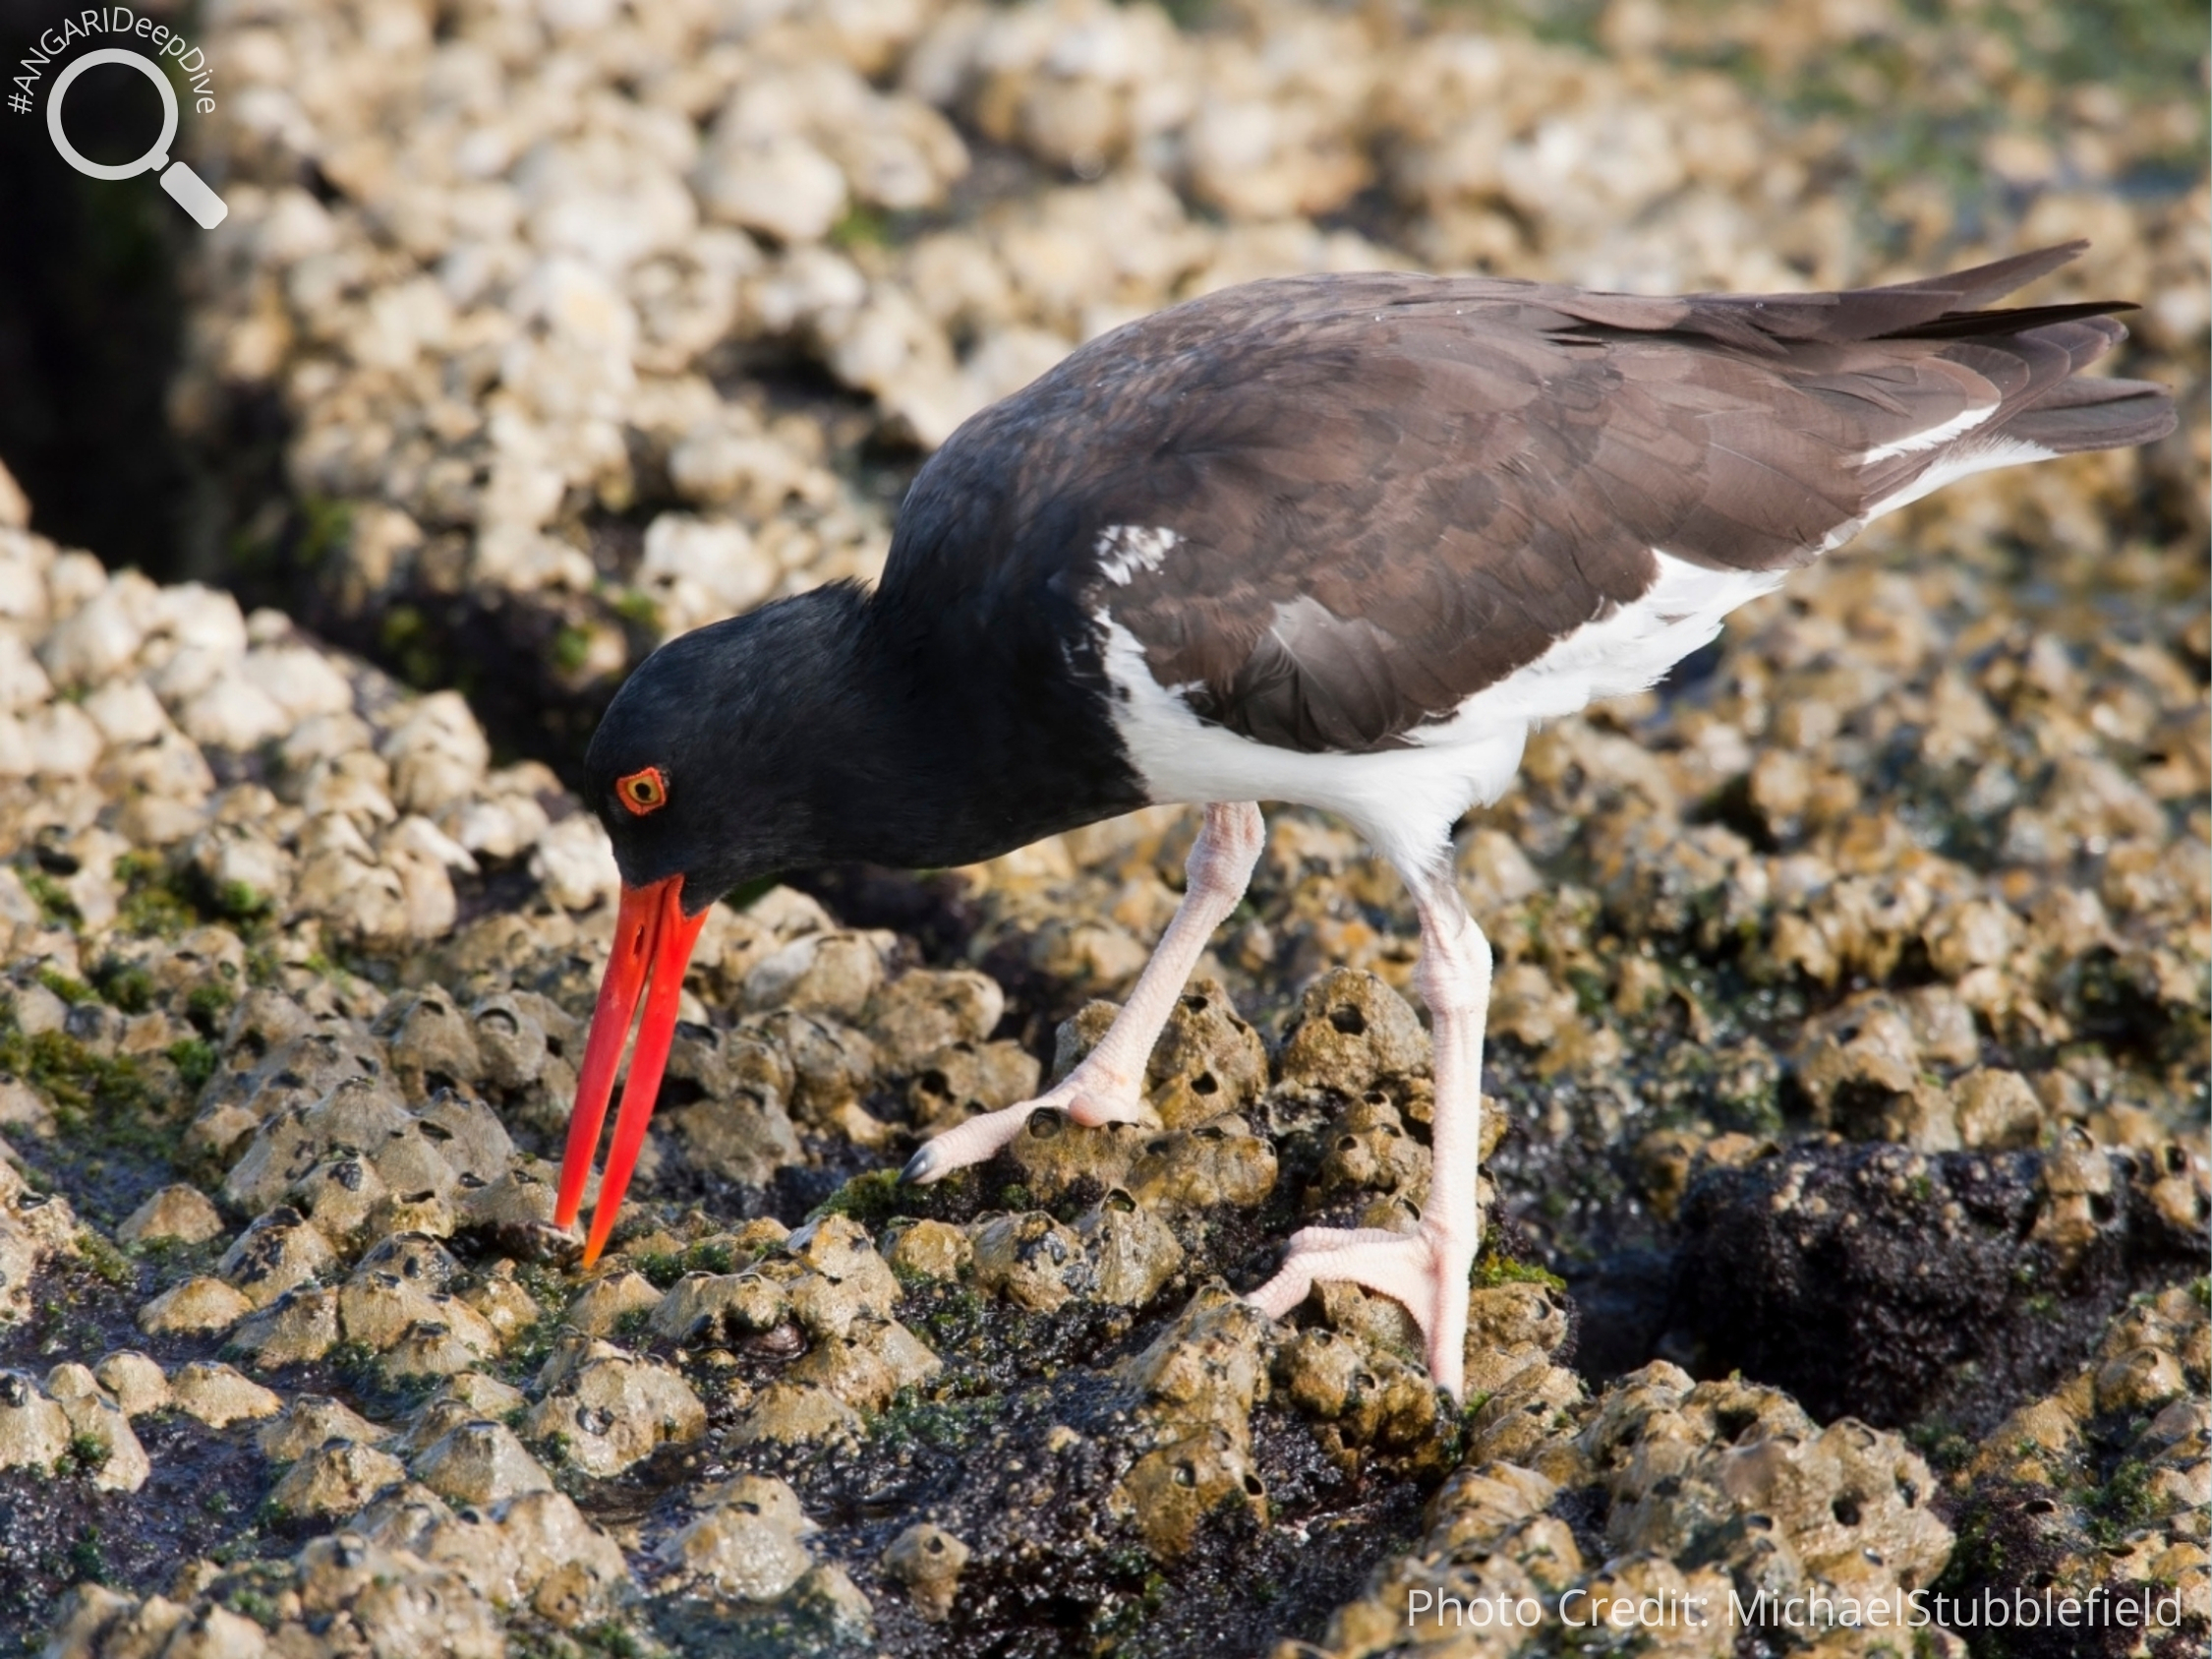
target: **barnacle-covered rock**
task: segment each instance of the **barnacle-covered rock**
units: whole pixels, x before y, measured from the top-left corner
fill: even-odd
[[[1063,1111],[1040,1106],[1029,1114],[1022,1129],[1001,1152],[1019,1173],[1019,1184],[1032,1198],[1049,1203],[1089,1187],[1106,1188],[1127,1182],[1148,1132],[1142,1124],[1112,1122],[1094,1127],[1077,1124]]]
[[[739,1444],[797,1445],[835,1443],[857,1444],[865,1427],[860,1414],[827,1387],[801,1382],[777,1382],[762,1390],[737,1427],[735,1437]]]
[[[1143,1208],[1128,1190],[1116,1187],[1077,1220],[1074,1229],[1089,1257],[1091,1292],[1100,1302],[1134,1308],[1147,1304],[1184,1266],[1188,1256],[1172,1230],[1153,1211]]]
[[[143,1353],[126,1349],[107,1354],[94,1368],[94,1378],[128,1417],[165,1409],[173,1400],[167,1377],[158,1363]]]
[[[902,1583],[925,1618],[941,1623],[949,1617],[958,1594],[960,1578],[971,1555],[969,1548],[953,1534],[932,1523],[922,1522],[908,1527],[890,1543],[881,1560],[886,1571]]]
[[[1226,1116],[1149,1140],[1128,1175],[1127,1187],[1142,1203],[1168,1208],[1198,1209],[1223,1204],[1246,1208],[1259,1205],[1274,1188],[1278,1165],[1271,1142],[1255,1134],[1241,1118]]]
[[[48,1396],[29,1376],[14,1371],[0,1372],[0,1467],[50,1469],[68,1451],[72,1425],[60,1404]]]
[[[281,1414],[259,1431],[255,1442],[265,1457],[275,1462],[292,1462],[331,1441],[378,1447],[390,1439],[389,1431],[379,1428],[337,1399],[320,1395],[298,1395],[287,1404]]]
[[[783,1480],[748,1475],[723,1483],[696,1517],[667,1539],[660,1549],[664,1561],[723,1593],[747,1601],[774,1601],[792,1588],[814,1563],[803,1539],[818,1528],[802,1514],[797,1497]]]
[[[602,1337],[615,1335],[617,1328],[633,1317],[640,1319],[652,1313],[663,1300],[663,1293],[640,1274],[627,1272],[598,1277],[574,1298],[561,1315],[562,1324],[587,1335]]]
[[[287,1515],[311,1518],[343,1516],[357,1513],[378,1494],[403,1480],[406,1470],[397,1458],[371,1446],[339,1440],[325,1443],[303,1453],[274,1485],[268,1498],[271,1505]]]
[[[1155,1556],[1170,1560],[1190,1551],[1205,1518],[1225,1504],[1244,1507],[1260,1519],[1266,1515],[1265,1484],[1252,1466],[1250,1412],[1268,1391],[1269,1322],[1247,1304],[1209,1286],[1146,1348],[1118,1367],[1117,1381],[1135,1402],[1135,1458],[1107,1500],[1111,1511],[1128,1517]]]
[[[192,1362],[178,1368],[170,1377],[173,1402],[179,1410],[217,1430],[233,1422],[273,1417],[283,1408],[281,1395],[248,1379],[228,1365],[217,1362]]]
[[[487,1507],[525,1493],[553,1490],[551,1477],[510,1429],[501,1423],[477,1420],[457,1425],[410,1459],[408,1472],[427,1487],[455,1505]]]
[[[293,1287],[313,1280],[334,1267],[337,1257],[327,1238],[296,1210],[281,1206],[260,1216],[228,1249],[218,1264],[218,1272],[258,1309],[264,1308]]]
[[[804,1271],[786,1282],[791,1315],[814,1336],[844,1337],[858,1319],[890,1319],[901,1293],[896,1277],[876,1250],[864,1229],[846,1216],[829,1215],[791,1234],[786,1246],[790,1258]]]
[[[677,1134],[692,1164],[712,1174],[755,1186],[771,1183],[778,1168],[800,1161],[799,1141],[785,1107],[798,1079],[785,1050],[750,1035],[721,1032],[687,1023],[680,1026],[670,1053],[661,1117]]]
[[[790,1317],[790,1302],[786,1280],[766,1272],[753,1271],[729,1274],[697,1273],[685,1274],[652,1305],[649,1327],[656,1336],[674,1342],[726,1346],[745,1334],[776,1330]]]
[[[973,1244],[965,1231],[949,1223],[931,1218],[921,1218],[898,1227],[884,1236],[884,1255],[895,1273],[945,1282],[957,1280],[968,1270],[973,1258]]]
[[[928,1052],[916,1061],[905,1092],[918,1128],[930,1130],[948,1127],[977,1113],[995,1110],[1034,1097],[1039,1089],[1040,1068],[1036,1059],[1017,1043],[1006,1041],[976,1042],[961,1041]]]
[[[1032,1312],[1054,1312],[1074,1296],[1088,1293],[1095,1285],[1095,1271],[1078,1236],[1045,1213],[1029,1212],[995,1217],[979,1225],[972,1236],[972,1278],[978,1288],[1002,1294],[1017,1306]]]
[[[1270,1397],[1101,1376],[1135,1349],[1248,1372],[1191,1284],[1257,1282],[1300,1218],[1410,1225],[1435,1105],[1413,996],[1419,937],[1397,875],[1317,811],[1271,808],[1269,850],[1146,1070],[1154,1127],[1024,1134],[992,1171],[921,1190],[849,1180],[960,1117],[1035,1097],[1052,1029],[1087,996],[1123,995],[1174,909],[1194,813],[1160,807],[920,880],[843,867],[708,914],[683,985],[683,1025],[613,1261],[671,1290],[587,1292],[550,1186],[618,885],[607,832],[557,776],[629,662],[670,633],[881,564],[902,476],[967,415],[1128,318],[1251,276],[1427,265],[1642,290],[1775,290],[1894,278],[2082,234],[2095,244],[2047,298],[2140,297],[2121,374],[2190,385],[2207,317],[2201,193],[2171,165],[2203,136],[2187,41],[2071,51],[2066,18],[1620,4],[1540,40],[1511,16],[1252,0],[1196,27],[1105,0],[507,10],[262,6],[206,23],[229,90],[201,129],[231,217],[192,246],[173,416],[258,586],[419,681],[468,669],[468,689],[424,696],[214,587],[173,586],[65,548],[0,473],[0,1312],[76,1411],[53,1506],[18,1506],[24,1639],[84,1659],[267,1649],[300,1659],[581,1644],[902,1650],[935,1612],[943,1647],[1199,1640],[1192,1596],[1249,1583],[1237,1639],[1358,1654],[1495,1638],[1407,1624],[1417,1596],[1529,1595],[1549,1623],[1520,1645],[1565,1650],[1560,1597],[1713,1597],[1792,1582],[1895,1591],[1926,1542],[1847,1415],[1903,1423],[1963,1476],[1955,1582],[2171,1587],[2183,1642],[2204,1635],[2199,1321],[2159,1299],[2201,1270],[2207,772],[2201,409],[2171,443],[1959,481],[1748,607],[1662,685],[1537,731],[1513,788],[1460,829],[1452,869],[1496,951],[1484,1110],[1485,1237],[1570,1273],[1598,1398],[1561,1365],[1568,1299],[1494,1259],[1470,1290],[1472,1415],[1452,1421],[1392,1300],[1325,1285],[1259,1359]],[[406,1429],[375,1450],[407,1462],[532,1412],[611,1356],[558,1322],[571,1306],[713,1405],[712,1459],[660,1458],[619,1545],[553,1490],[464,1505],[403,1479],[348,1519],[295,1513],[259,1545],[321,1552],[218,1568],[214,1512],[185,1503],[142,1539],[96,1429],[167,1398],[161,1368],[76,1350],[138,1316],[170,1365],[220,1354],[276,1387],[345,1387]],[[868,1500],[765,1602],[664,1556],[715,1463]],[[973,1241],[1001,1217],[1081,1251],[1051,1313],[977,1282]],[[1927,108],[1965,166],[1894,170],[1835,137]],[[801,1217],[838,1192],[878,1272],[740,1223]],[[236,1502],[226,1452],[276,1420],[150,1432]],[[113,1586],[37,1600],[81,1570],[74,1528],[94,1499]],[[351,1091],[360,1112],[314,1138],[291,1115]],[[532,1399],[485,1372],[553,1345]],[[1655,1352],[1756,1379],[1725,1387],[1645,1367]],[[247,431],[278,433],[277,467],[233,465]],[[1653,1640],[1716,1652],[1739,1631],[1671,1628]],[[1872,1653],[1888,1631],[1831,1630],[1814,1646]],[[1066,1021],[1071,1061],[1113,1009]],[[972,1552],[951,1589],[937,1534]],[[856,397],[790,396],[811,373]]]
[[[1282,1081],[1302,1088],[1329,1091],[1354,1099],[1374,1088],[1402,1082],[1426,1071],[1429,1057],[1426,1038],[1414,1012],[1398,994],[1371,974],[1346,969],[1326,973],[1303,993],[1297,1013],[1284,1033],[1280,1065]]]
[[[593,1341],[579,1353],[525,1420],[524,1434],[552,1450],[555,1459],[599,1478],[615,1474],[647,1456],[664,1444],[693,1441],[705,1431],[706,1413],[695,1393],[676,1372],[651,1361],[635,1359],[611,1343]]]
[[[1005,993],[996,980],[971,970],[936,971],[915,970],[897,977],[873,995],[863,1020],[888,1069],[898,1074],[911,1074],[929,1063],[931,1056],[951,1046],[985,1042],[999,1024],[1005,1010]]]
[[[267,1307],[242,1318],[227,1328],[226,1349],[263,1371],[322,1359],[338,1346],[341,1339],[340,1291],[320,1286],[301,1286],[285,1293]]]
[[[220,1213],[199,1188],[184,1184],[171,1184],[148,1198],[128,1215],[117,1229],[118,1242],[128,1245],[173,1241],[187,1245],[203,1244],[220,1236],[225,1229]]]
[[[151,1474],[151,1464],[119,1400],[110,1395],[92,1371],[79,1362],[64,1362],[48,1372],[43,1385],[46,1395],[60,1404],[70,1426],[72,1455],[86,1471],[89,1484],[99,1490],[129,1492],[140,1491]]]

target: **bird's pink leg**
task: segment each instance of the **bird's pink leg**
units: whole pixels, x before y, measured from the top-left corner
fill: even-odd
[[[1434,1086],[1431,1185],[1420,1226],[1408,1234],[1372,1229],[1306,1228],[1294,1235],[1279,1273],[1248,1298],[1272,1318],[1282,1318],[1304,1300],[1314,1280],[1349,1280],[1402,1302],[1415,1317],[1426,1336],[1431,1379],[1458,1400],[1463,1399],[1469,1279],[1480,1239],[1477,1188],[1480,1136],[1482,1055],[1491,975],[1491,951],[1447,874],[1410,880],[1421,921],[1424,948],[1414,980],[1431,1014]]]
[[[1265,842],[1265,826],[1256,802],[1210,803],[1188,860],[1186,894],[1126,1003],[1097,1046],[1058,1085],[1037,1098],[964,1120],[923,1145],[903,1169],[902,1180],[933,1182],[955,1169],[986,1160],[1018,1135],[1039,1107],[1063,1110],[1076,1122],[1088,1126],[1139,1120],[1142,1108],[1141,1084],[1151,1051],[1212,934],[1240,902]]]

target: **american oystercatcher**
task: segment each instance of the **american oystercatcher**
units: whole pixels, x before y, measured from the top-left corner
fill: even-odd
[[[586,796],[610,830],[622,881],[615,940],[592,1022],[558,1192],[557,1224],[576,1219],[633,1012],[645,1009],[583,1259],[600,1255],[633,1168],[663,1073],[691,944],[718,896],[766,874],[848,859],[908,867],[960,865],[1153,801],[1204,805],[1182,904],[1107,1037],[1039,1099],[969,1119],[922,1146],[903,1173],[922,1182],[988,1157],[1045,1106],[1089,1125],[1137,1119],[1146,1058],[1209,935],[1239,901],[1263,844],[1260,800],[1336,811],[1397,868],[1411,892],[1423,938],[1416,983],[1432,1017],[1435,1092],[1431,1197],[1415,1232],[1304,1228],[1253,1302],[1280,1318],[1319,1279],[1349,1279],[1402,1301],[1424,1328],[1434,1382],[1459,1396],[1476,1208],[1480,1075],[1492,955],[1451,879],[1453,822],[1507,790],[1533,725],[1649,685],[1718,631],[1723,617],[1892,509],[1982,469],[2158,439],[2176,419],[2162,387],[2078,374],[2125,336],[2109,303],[1984,309],[2080,251],[2076,243],[1899,286],[1802,295],[1640,297],[1476,277],[1358,274],[1265,280],[1223,290],[1111,331],[961,427],[917,476],[878,587],[834,584],[678,637],[652,654],[614,697],[588,750]]]

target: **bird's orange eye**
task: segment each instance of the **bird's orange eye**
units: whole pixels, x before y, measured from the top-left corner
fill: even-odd
[[[650,766],[616,780],[615,791],[618,800],[625,809],[635,816],[644,816],[667,804],[668,789],[665,778],[658,767]]]

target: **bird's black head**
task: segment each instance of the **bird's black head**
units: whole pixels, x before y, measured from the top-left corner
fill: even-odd
[[[611,947],[581,1064],[555,1211],[556,1224],[568,1226],[578,1214],[631,1021],[644,1001],[628,1079],[586,1248],[586,1266],[603,1248],[639,1151],[674,1032],[680,991],[693,946],[715,901],[733,888],[777,872],[826,861],[835,798],[826,789],[855,748],[851,735],[866,718],[866,692],[853,665],[860,646],[862,598],[856,589],[831,586],[688,633],[659,648],[614,696],[586,753],[583,795],[611,834],[622,886]]]
[[[838,701],[846,674],[859,598],[849,590],[828,588],[686,633],[657,649],[618,689],[590,743],[584,765],[584,798],[608,829],[623,884],[641,890],[680,876],[683,911],[695,916],[731,889],[822,860],[821,827],[808,785],[824,766],[825,703]]]

